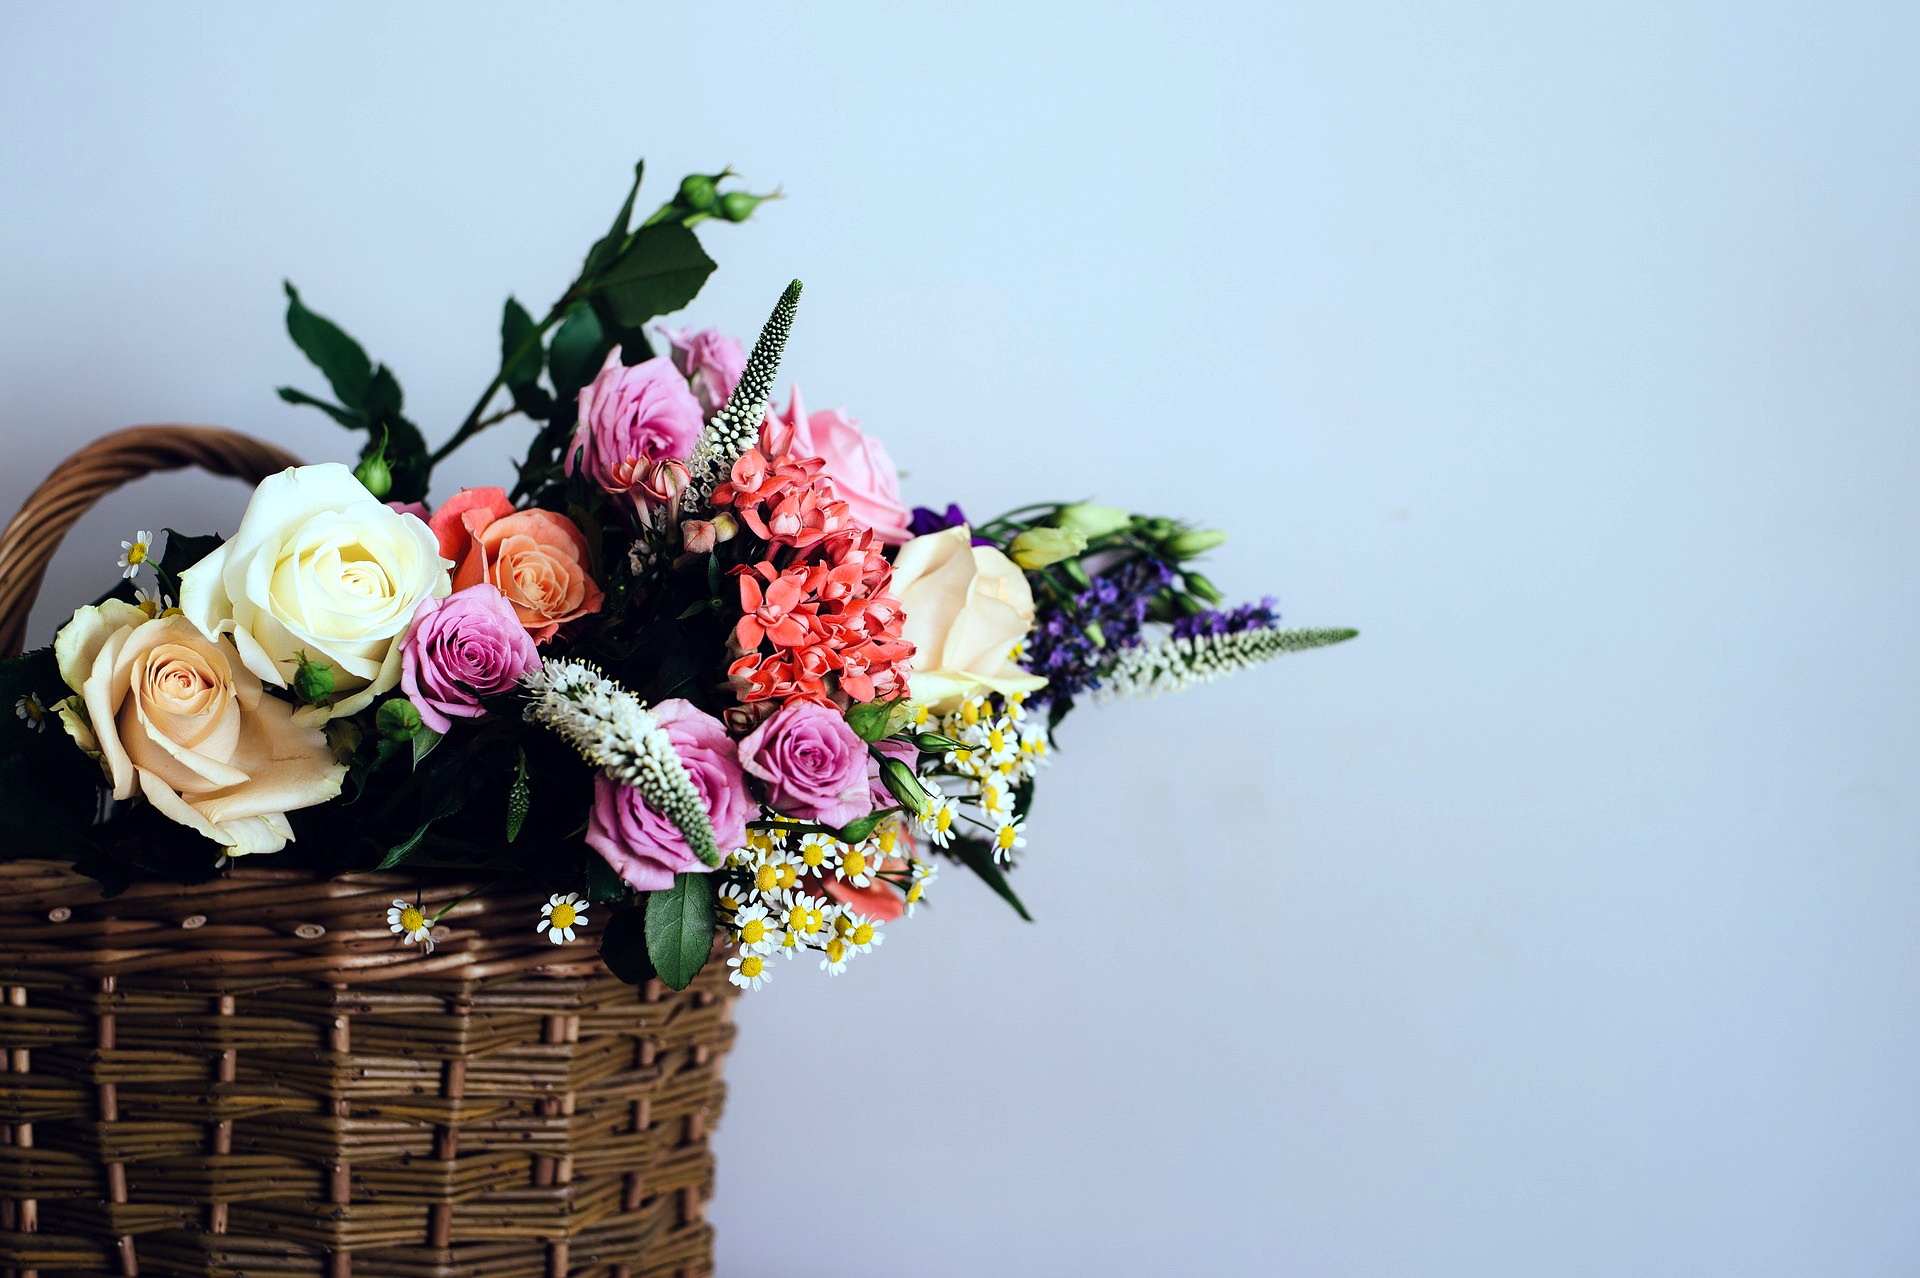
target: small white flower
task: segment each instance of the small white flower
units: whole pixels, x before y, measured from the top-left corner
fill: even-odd
[[[427,952],[431,952],[435,943],[431,933],[431,924],[419,903],[411,903],[403,899],[395,899],[386,914],[390,931],[399,935],[405,944],[418,944]]]
[[[823,874],[835,870],[839,862],[841,845],[829,835],[810,833],[803,837],[798,854],[798,860],[806,869]]]
[[[935,798],[930,814],[919,821],[920,830],[937,846],[946,847],[951,843],[953,836],[953,825],[958,815],[958,809],[953,799],[944,797]]]
[[[734,938],[744,954],[768,954],[778,948],[783,938],[776,919],[764,904],[758,903],[742,907],[736,914],[734,920]]]
[[[750,852],[749,864],[752,870],[753,889],[762,895],[773,896],[796,888],[800,874],[801,859],[783,848],[771,847],[764,852]]]
[[[583,929],[589,922],[585,913],[587,906],[575,893],[552,895],[541,911],[542,917],[535,931],[545,933],[555,945],[571,942],[576,938],[576,929]]]
[[[821,897],[803,893],[784,893],[781,899],[784,912],[783,923],[788,934],[799,945],[823,937],[827,932],[827,902]]]
[[[29,692],[19,697],[15,704],[15,713],[33,732],[45,732],[48,711],[35,693]]]
[[[845,971],[849,960],[854,952],[851,946],[839,936],[829,937],[822,949],[823,956],[818,966],[835,977]]]
[[[925,891],[938,877],[938,868],[934,863],[915,860],[913,864],[913,879],[907,888],[904,895],[906,916],[912,918],[919,905],[923,903]]]
[[[761,954],[734,955],[727,960],[729,967],[733,969],[729,974],[730,982],[745,989],[757,991],[772,978],[772,967]]]
[[[884,939],[878,920],[849,910],[835,925],[839,935],[854,952],[864,954],[879,946]],[[840,922],[846,925],[843,931],[839,927]]]
[[[148,530],[137,531],[134,540],[121,542],[121,554],[116,564],[122,571],[124,578],[131,579],[137,575],[141,566],[151,560],[154,534]]]
[[[873,876],[878,869],[878,858],[869,852],[867,845],[844,846],[835,866],[835,876],[857,887],[864,888],[870,886],[874,880]]]
[[[1009,820],[999,826],[993,840],[994,859],[997,863],[1009,860],[1013,850],[1026,846],[1023,820]]]
[[[157,618],[175,606],[174,602],[161,591],[159,587],[136,587],[134,600],[135,604],[143,610],[149,618]]]
[[[980,785],[979,803],[985,815],[997,823],[1006,820],[1012,815],[1013,805],[1011,789],[1004,777],[991,776]]]

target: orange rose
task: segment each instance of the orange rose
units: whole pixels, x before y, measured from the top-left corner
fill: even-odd
[[[429,522],[439,542],[441,554],[455,563],[452,586],[456,592],[486,581],[498,588],[537,643],[551,640],[562,624],[601,610],[604,594],[588,573],[589,550],[585,538],[570,519],[543,509],[515,510],[501,487],[465,489],[436,510]]]

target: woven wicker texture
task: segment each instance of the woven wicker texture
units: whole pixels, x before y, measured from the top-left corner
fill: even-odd
[[[711,963],[687,991],[627,986],[606,972],[588,941],[557,948],[533,931],[541,898],[408,874],[371,874],[330,881],[242,863],[206,885],[139,884],[114,899],[59,862],[0,863],[0,1275],[256,1275],[691,1278],[712,1273],[710,1232],[701,1215],[714,1175],[705,1137],[724,1099],[720,1068],[732,1035],[726,966]],[[193,465],[253,482],[297,462],[282,450],[233,432],[203,427],[136,427],[101,438],[61,466],[0,536],[0,653],[19,652],[29,609],[61,536],[101,495],[144,473]],[[429,911],[449,902],[432,955],[399,946],[385,925],[387,904],[425,888]]]

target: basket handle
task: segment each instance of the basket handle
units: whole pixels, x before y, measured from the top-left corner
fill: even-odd
[[[290,466],[300,465],[298,459],[279,447],[236,431],[207,426],[147,425],[118,430],[93,441],[66,460],[30,495],[19,512],[0,535],[0,656],[12,656],[22,651],[27,618],[52,558],[66,532],[100,497],[145,474],[196,466],[209,472],[255,483]]]

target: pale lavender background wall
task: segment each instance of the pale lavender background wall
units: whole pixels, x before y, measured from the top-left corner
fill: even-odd
[[[486,379],[502,294],[542,303],[562,284],[643,152],[660,179],[727,162],[793,196],[753,225],[709,233],[722,269],[694,316],[749,331],[790,274],[810,284],[790,363],[815,403],[844,403],[887,438],[919,499],[989,507],[1052,493],[1201,514],[1236,530],[1213,575],[1246,595],[1274,589],[1298,622],[1359,624],[1365,638],[1190,697],[1074,721],[1033,826],[1028,927],[965,882],[841,981],[793,969],[743,1011],[717,1203],[724,1273],[1494,1275],[1908,1275],[1920,1270],[1916,632],[1920,549],[1920,173],[1910,4],[798,5],[6,5],[0,15],[0,507],[91,434],[138,420],[244,425],[323,458],[345,438],[271,397],[278,382],[315,382],[279,329],[283,274],[397,368],[419,417],[440,435]],[[180,477],[111,500],[59,560],[37,629],[97,588],[119,538],[138,524],[230,525],[238,486]],[[504,429],[451,468],[448,484],[491,479],[518,434]]]

